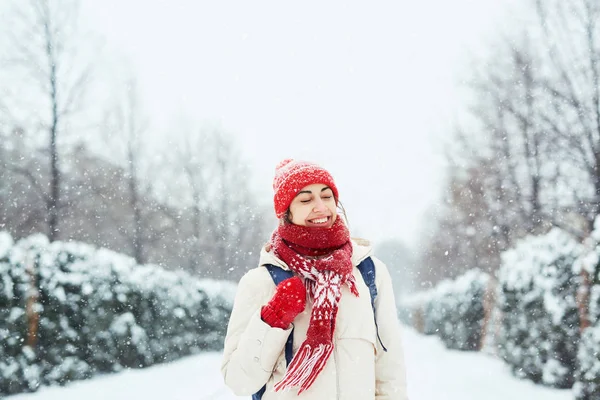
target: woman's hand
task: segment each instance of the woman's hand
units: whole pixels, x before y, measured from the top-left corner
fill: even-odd
[[[279,283],[273,296],[269,302],[261,308],[261,316],[262,320],[271,326],[283,329],[287,329],[298,314],[305,310],[306,302],[306,290],[302,281],[298,276],[286,279]]]

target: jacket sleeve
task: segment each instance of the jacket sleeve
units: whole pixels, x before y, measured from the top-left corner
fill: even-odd
[[[379,342],[377,344],[376,367],[376,400],[408,400],[407,390],[406,373],[400,323],[398,317],[391,279],[388,269],[383,262],[373,257],[376,270],[376,281],[378,293],[375,305],[379,335],[388,352],[384,351]]]
[[[225,384],[238,396],[252,395],[262,388],[269,379],[280,355],[284,352],[284,347],[292,328],[285,330],[278,328],[274,328],[263,322],[260,316],[260,310],[262,305],[266,304],[274,292],[275,286],[267,270],[263,266],[250,271],[243,276],[238,285],[225,339],[221,371],[223,375]]]

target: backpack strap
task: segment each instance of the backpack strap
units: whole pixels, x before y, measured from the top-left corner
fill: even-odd
[[[271,276],[276,287],[279,283],[286,279],[293,277],[293,272],[290,270],[285,270],[277,266],[268,264],[269,265],[265,265]],[[288,366],[293,357],[293,328],[292,331],[288,337],[285,348],[285,355],[287,364]]]
[[[293,272],[290,270],[285,270],[277,266],[269,264],[264,265],[270,274],[273,281],[276,287],[280,282],[286,279],[293,277]],[[293,327],[292,331],[289,335],[285,345],[285,356],[287,365],[289,365],[293,357]],[[252,395],[252,400],[260,400],[266,390],[266,383],[258,392]]]
[[[264,265],[264,267],[266,267],[272,278],[274,283],[276,286],[281,282],[286,279],[293,277],[293,272],[290,270],[285,270],[282,268],[274,265],[268,264]]]
[[[376,329],[377,337],[384,351],[388,352],[380,337],[378,327],[376,315],[375,302],[377,295],[376,276],[374,263],[371,257],[367,257],[357,266],[362,276],[365,283],[368,287],[370,292],[371,302],[375,324]]]

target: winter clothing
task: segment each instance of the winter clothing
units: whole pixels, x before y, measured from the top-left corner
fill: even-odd
[[[306,338],[290,364],[283,380],[274,386],[277,391],[295,386],[299,387],[299,395],[311,385],[322,370],[333,350],[333,336],[339,301],[341,297],[341,286],[347,284],[353,295],[358,296],[355,279],[352,273],[353,267],[351,260],[352,250],[349,233],[341,218],[337,218],[331,228],[312,228],[291,224],[280,225],[273,235],[271,241],[275,254],[285,262],[292,271],[305,279],[307,288],[314,302]],[[316,259],[314,255],[323,255]]]
[[[274,207],[277,218],[279,218],[285,213],[293,199],[301,189],[311,184],[319,183],[327,185],[332,189],[335,199],[338,199],[338,191],[332,176],[328,171],[314,163],[303,161],[297,161],[290,159],[285,159],[277,165],[275,175],[273,182],[274,196]]]
[[[261,251],[259,267],[251,270],[240,280],[227,332],[221,369],[226,383],[236,394],[250,396],[266,384],[263,400],[331,400],[407,400],[404,360],[400,330],[389,272],[384,264],[372,255],[372,248],[367,243],[352,241],[352,274],[358,296],[352,294],[350,285],[341,283],[335,329],[331,328],[333,343],[332,356],[328,359],[310,387],[298,395],[299,388],[293,387],[289,390],[274,392],[275,385],[283,379],[287,370],[284,349],[288,335],[293,334],[294,352],[298,352],[308,338],[309,327],[313,319],[313,310],[320,306],[309,296],[305,310],[294,319],[293,326],[286,329],[274,328],[260,319],[261,307],[269,302],[276,289],[271,277],[263,265],[272,264],[288,270],[289,265],[277,256],[274,249]],[[379,333],[388,351],[384,351],[377,339],[369,292],[356,266],[364,259],[371,256],[375,263],[378,294],[375,305]],[[311,278],[304,278],[306,283]]]
[[[300,278],[296,277],[292,277],[281,282],[277,287],[274,295],[266,305],[262,307],[261,314],[261,318],[272,327],[287,329],[298,314],[305,309],[306,297],[306,290],[304,284]]]

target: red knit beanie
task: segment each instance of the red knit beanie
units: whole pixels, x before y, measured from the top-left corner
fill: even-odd
[[[285,213],[292,201],[300,190],[308,185],[319,183],[329,186],[333,192],[336,202],[338,198],[338,191],[332,176],[328,171],[316,164],[305,161],[298,161],[290,159],[285,159],[277,165],[273,183],[274,193],[274,206],[276,215],[279,219]]]

